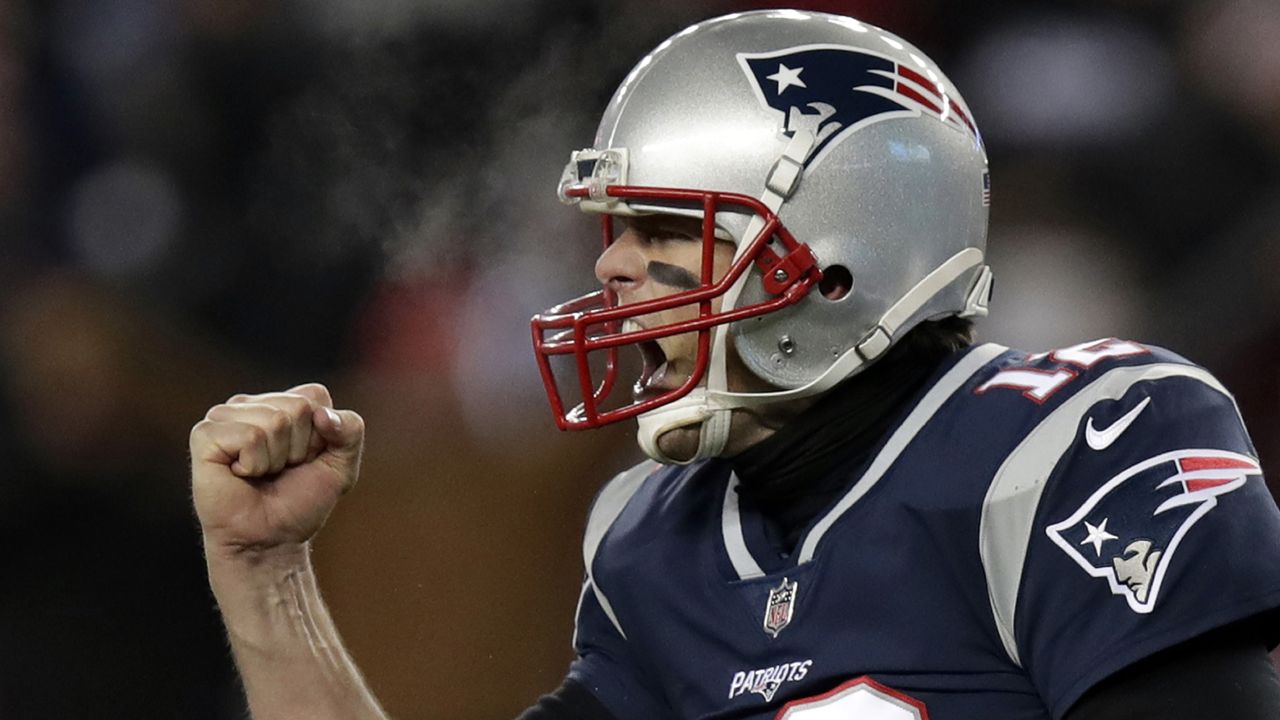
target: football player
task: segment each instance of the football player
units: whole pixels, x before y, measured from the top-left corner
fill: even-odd
[[[534,317],[534,345],[558,424],[572,430],[637,418],[640,444],[652,460],[621,474],[601,489],[587,522],[574,660],[562,687],[525,712],[525,720],[694,718],[905,719],[1280,718],[1280,686],[1267,654],[1280,629],[1280,519],[1232,397],[1211,374],[1163,349],[1109,338],[1033,354],[971,341],[971,319],[985,314],[993,280],[984,260],[990,185],[983,143],[967,105],[938,67],[905,40],[850,18],[794,11],[761,11],[708,20],[665,41],[634,68],[608,105],[592,148],[574,152],[558,189],[563,200],[602,218],[605,247],[595,267],[602,290]],[[358,473],[364,426],[357,413],[335,409],[324,387],[307,384],[282,393],[237,397],[212,409],[191,435],[195,503],[204,531],[210,576],[256,718],[384,718],[337,637],[308,561],[308,543]],[[621,369],[629,346],[644,360],[633,386]]]

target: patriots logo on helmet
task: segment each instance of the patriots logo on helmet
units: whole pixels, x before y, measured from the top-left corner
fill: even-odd
[[[818,161],[825,150],[861,127],[895,117],[914,117],[926,112],[978,139],[977,132],[968,112],[945,88],[943,83],[885,57],[852,46],[808,45],[763,54],[741,53],[737,56],[761,103],[782,114],[784,136],[791,137],[800,129],[813,133],[816,142],[805,162],[806,167]],[[923,72],[937,74],[926,68]]]
[[[1181,450],[1163,454],[1138,463],[1106,482],[1070,517],[1045,529],[1050,539],[1091,576],[1106,580],[1112,593],[1123,596],[1134,613],[1148,613],[1153,611],[1161,586],[1175,552],[1194,524],[1218,505],[1218,497],[1241,488],[1250,477],[1262,474],[1257,461],[1251,457],[1218,450]]]

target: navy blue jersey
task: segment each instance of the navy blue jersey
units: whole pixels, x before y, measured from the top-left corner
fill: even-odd
[[[1093,684],[1133,662],[1222,625],[1280,606],[1280,514],[1265,487],[1254,451],[1231,396],[1209,373],[1166,351],[1119,340],[1102,340],[1036,356],[987,344],[960,354],[943,368],[865,466],[848,469],[850,488],[813,521],[785,558],[771,542],[763,518],[737,505],[736,479],[722,460],[672,468],[647,462],[615,478],[601,491],[589,519],[584,545],[587,576],[578,611],[572,678],[589,688],[619,720],[667,718],[938,720],[1059,718]]]

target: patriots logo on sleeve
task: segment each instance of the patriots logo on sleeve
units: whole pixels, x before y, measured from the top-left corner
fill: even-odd
[[[1262,470],[1254,458],[1226,451],[1189,449],[1165,453],[1131,466],[1099,487],[1072,516],[1045,529],[1050,539],[1091,576],[1106,580],[1112,594],[1123,596],[1134,613],[1149,613],[1153,610],[1171,560],[1193,525],[1218,505],[1218,497],[1241,488],[1251,476],[1259,476]]]
[[[946,89],[943,83],[887,58],[853,47],[826,45],[807,45],[763,54],[741,53],[736,56],[752,83],[761,104],[782,114],[782,134],[790,138],[799,130],[809,130],[817,141],[805,164],[817,163],[824,150],[845,138],[854,130],[893,117],[913,117],[925,112],[966,133],[979,143],[977,132],[968,112]],[[930,69],[922,68],[924,73],[933,73]]]

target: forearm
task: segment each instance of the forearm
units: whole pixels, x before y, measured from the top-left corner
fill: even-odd
[[[1248,621],[1215,630],[1146,658],[1099,683],[1066,713],[1065,720],[1216,720],[1221,717],[1236,720],[1262,720],[1280,717],[1280,679],[1271,663],[1260,631]]]
[[[321,598],[306,545],[295,549],[267,554],[210,550],[207,557],[211,585],[223,616],[233,653],[244,684],[254,720],[386,720],[386,716],[344,648],[331,617]]]

